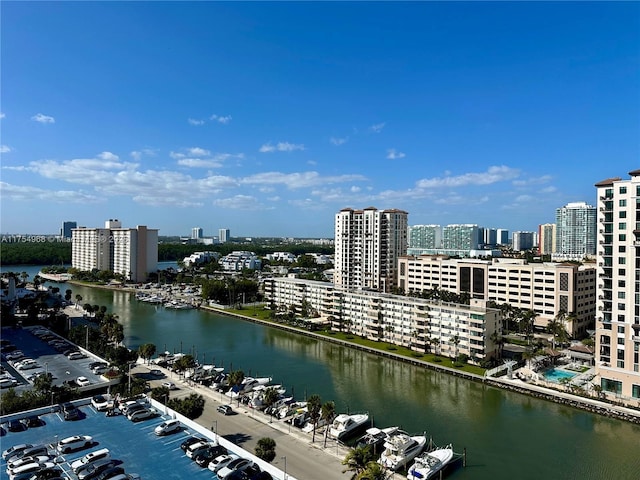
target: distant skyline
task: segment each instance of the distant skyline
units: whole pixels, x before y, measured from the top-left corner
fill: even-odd
[[[0,187],[0,233],[57,233],[65,221],[76,221],[79,226],[99,227],[109,218],[119,218],[125,227],[144,225],[159,229],[159,236],[188,236],[196,225],[209,237],[228,227],[233,237],[333,237],[334,216],[341,208],[397,208],[409,211],[409,225],[471,223],[489,228],[534,231],[539,224],[554,223],[556,209],[574,201],[596,205],[595,183],[609,177],[623,177],[640,165],[640,2],[24,2],[1,2]]]

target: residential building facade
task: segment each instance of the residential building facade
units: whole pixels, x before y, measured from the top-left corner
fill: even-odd
[[[69,239],[73,238],[72,237],[72,229],[77,228],[77,222],[71,221],[65,221],[62,226],[60,234],[62,238]]]
[[[505,303],[517,308],[533,310],[536,314],[533,326],[543,329],[562,312],[567,313],[565,327],[571,336],[584,336],[588,327],[593,325],[595,313],[595,300],[596,270],[595,265],[585,265],[550,263],[529,263],[521,259],[494,259],[490,261],[475,259],[455,259],[445,256],[435,256],[424,255],[417,257],[403,257],[399,259],[399,288],[406,293],[419,293],[437,289],[459,294],[468,294],[472,298],[503,304]]]
[[[538,245],[538,253],[541,255],[551,255],[555,253],[556,239],[556,228],[555,224],[543,224],[539,225],[538,236],[539,240]]]
[[[432,351],[450,357],[455,357],[464,353],[472,363],[477,363],[496,354],[496,346],[491,339],[494,333],[500,329],[500,314],[498,310],[487,308],[485,302],[475,300],[470,306],[371,291],[347,289],[330,283],[288,278],[271,278],[264,281],[265,295],[275,309],[282,312],[293,310],[298,313],[310,310],[330,322],[333,330],[344,331],[372,340],[388,342],[422,352]]]
[[[640,170],[629,171],[630,179],[613,178],[597,183],[597,263],[598,267],[596,333],[596,373],[599,378],[602,391],[609,395],[640,400],[640,191]]]
[[[521,251],[530,250],[534,245],[534,232],[517,231],[513,232],[512,239],[512,249],[515,251]]]
[[[433,249],[442,248],[442,226],[438,225],[415,225],[408,227],[408,248],[425,249]]]
[[[241,271],[245,269],[258,270],[261,268],[262,262],[254,252],[244,251],[234,251],[220,259],[219,264],[226,271]]]
[[[554,259],[563,260],[581,260],[586,257],[595,255],[596,251],[596,227],[597,221],[596,208],[584,202],[572,202],[556,210],[556,251],[553,256]]]
[[[193,227],[191,233],[191,239],[194,240],[202,239],[204,237],[203,233],[203,229],[200,227]]]
[[[370,289],[388,292],[395,287],[397,275],[397,259],[407,253],[407,227],[408,213],[401,210],[378,210],[373,206],[362,210],[344,209],[335,215],[335,262],[334,283],[341,287],[356,289]]]
[[[466,224],[452,224],[443,227],[442,240],[442,246],[444,249],[455,250],[477,250],[480,248],[479,243],[479,229],[478,225]]]
[[[229,241],[230,239],[230,229],[226,229],[222,228],[224,229],[219,229],[219,235],[218,233],[219,242],[221,243],[225,243]]]
[[[145,226],[138,226],[134,228],[123,228],[120,221],[116,219],[111,219],[105,222],[105,228],[92,228],[80,227],[72,230],[72,267],[82,271],[101,270],[108,270],[121,275],[128,280],[138,282],[145,282],[150,273],[157,271],[158,245],[158,229],[149,229]]]

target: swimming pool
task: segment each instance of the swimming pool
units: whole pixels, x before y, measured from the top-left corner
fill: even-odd
[[[543,377],[548,381],[556,383],[560,383],[562,379],[571,379],[577,375],[577,373],[573,373],[565,370],[561,370],[553,368],[543,372]]]

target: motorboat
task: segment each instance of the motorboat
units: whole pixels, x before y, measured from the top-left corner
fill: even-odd
[[[431,452],[425,453],[416,457],[414,463],[409,469],[407,475],[407,479],[412,480],[419,479],[426,480],[435,477],[437,473],[445,467],[452,459],[454,455],[452,444],[451,444],[443,448],[435,450]]]
[[[389,437],[384,444],[384,450],[378,462],[385,467],[391,470],[398,470],[405,466],[419,454],[425,446],[427,441],[426,435],[411,436],[404,432],[397,432]]]
[[[235,385],[225,393],[231,398],[235,398],[251,391],[255,388],[261,385],[266,385],[272,381],[272,377],[261,377],[257,378],[251,377],[246,377],[240,385]]]
[[[399,427],[394,426],[381,429],[376,427],[372,427],[366,430],[364,435],[356,442],[356,448],[364,448],[369,446],[374,454],[380,453],[386,440],[393,434],[399,431]]]
[[[334,420],[329,430],[329,437],[340,440],[344,439],[357,432],[360,428],[365,426],[369,421],[369,413],[358,413],[354,414],[339,414]]]

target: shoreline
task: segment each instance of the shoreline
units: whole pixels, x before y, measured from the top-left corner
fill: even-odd
[[[444,366],[361,345],[355,344],[341,339],[333,338],[281,324],[204,305],[200,305],[197,309],[228,316],[316,339],[321,340],[373,354],[381,357],[399,361],[423,368],[451,375],[505,390],[525,395],[596,414],[640,425],[640,410],[614,404],[594,398],[575,395],[570,393],[539,385],[527,383],[520,380],[486,377]],[[140,289],[128,287],[90,284],[71,280],[66,283],[93,288],[134,293]]]

